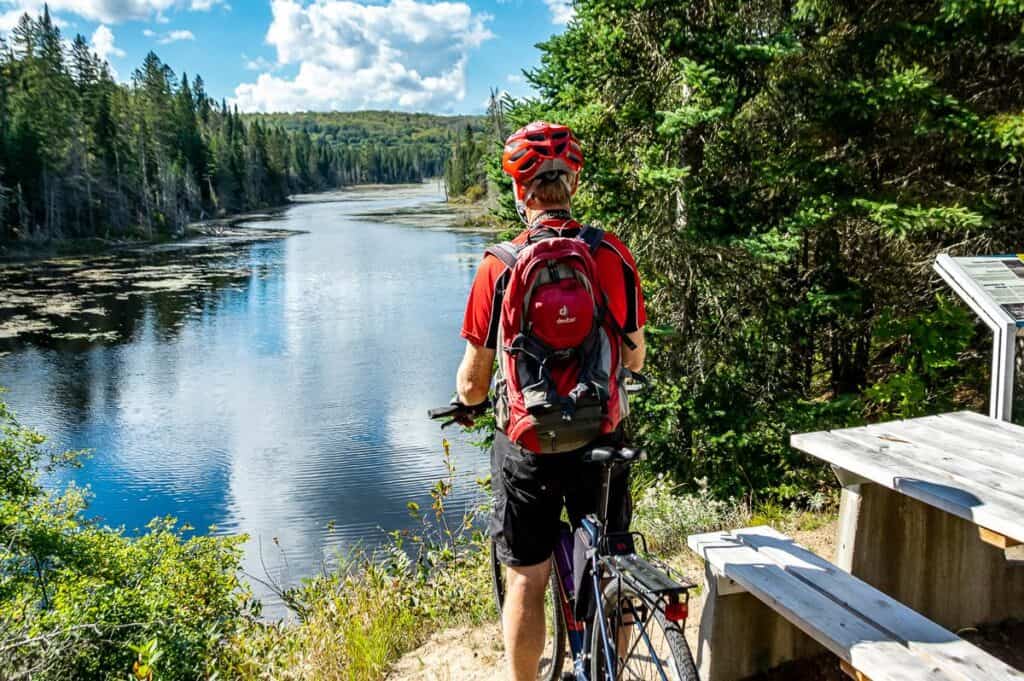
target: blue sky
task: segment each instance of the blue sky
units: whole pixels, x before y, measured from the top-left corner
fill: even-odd
[[[520,71],[538,65],[539,53],[534,45],[563,30],[572,10],[567,0],[374,0],[50,0],[50,9],[68,39],[81,32],[111,64],[120,79],[127,80],[149,50],[153,50],[178,73],[202,74],[211,96],[223,97],[247,111],[389,109],[446,113],[480,113],[492,86],[519,96],[530,93]],[[42,0],[0,0],[0,29],[9,30],[22,11],[39,12]]]

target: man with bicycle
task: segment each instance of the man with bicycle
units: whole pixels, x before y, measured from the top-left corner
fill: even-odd
[[[582,455],[596,447],[622,443],[621,422],[628,409],[622,380],[628,371],[640,371],[645,359],[644,327],[646,316],[639,275],[632,254],[616,236],[577,223],[570,215],[571,199],[576,190],[584,156],[570,128],[537,121],[510,135],[503,152],[503,169],[512,178],[518,212],[527,228],[512,241],[486,250],[468,298],[462,333],[468,344],[457,375],[457,396],[462,405],[483,405],[487,399],[496,358],[495,410],[498,424],[491,455],[492,485],[496,502],[489,526],[501,562],[507,567],[507,591],[502,614],[503,633],[512,681],[535,681],[545,641],[544,597],[550,578],[552,552],[558,540],[560,516],[564,505],[574,528],[586,514],[597,511],[601,470],[596,464],[584,463]],[[612,480],[608,517],[608,531],[627,531],[632,513],[625,467]]]

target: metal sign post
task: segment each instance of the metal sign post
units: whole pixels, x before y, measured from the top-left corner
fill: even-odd
[[[954,258],[947,255],[939,255],[933,267],[951,287],[993,331],[993,351],[990,402],[990,417],[1011,422],[1012,416],[1016,345],[1016,337],[1024,327],[1024,259],[1017,255],[1004,255]]]

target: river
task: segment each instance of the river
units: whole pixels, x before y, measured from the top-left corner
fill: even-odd
[[[463,345],[458,336],[465,297],[487,236],[448,229],[437,184],[360,188],[292,205],[277,219],[257,226],[304,232],[286,237],[270,232],[265,240],[213,239],[89,258],[51,260],[0,267],[0,384],[20,420],[47,435],[54,447],[93,450],[81,469],[59,473],[49,484],[87,484],[95,495],[89,514],[134,533],[153,517],[171,515],[203,531],[249,534],[242,568],[260,579],[291,586],[355,546],[377,547],[387,530],[409,527],[408,501],[429,507],[429,487],[445,474],[439,428],[424,418],[426,409],[448,400]],[[456,514],[478,497],[474,480],[487,472],[486,456],[462,438],[455,438],[456,487],[451,506]],[[254,584],[272,616],[282,611],[265,587]]]

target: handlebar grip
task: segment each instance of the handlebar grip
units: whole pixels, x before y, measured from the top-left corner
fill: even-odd
[[[456,414],[460,409],[460,405],[447,405],[444,407],[434,408],[428,410],[428,417],[433,420],[450,417]]]
[[[435,420],[437,419],[457,417],[461,415],[467,415],[474,417],[482,415],[490,406],[490,401],[486,400],[478,404],[470,406],[464,405],[458,402],[454,402],[442,407],[434,408],[428,410],[428,417]]]

